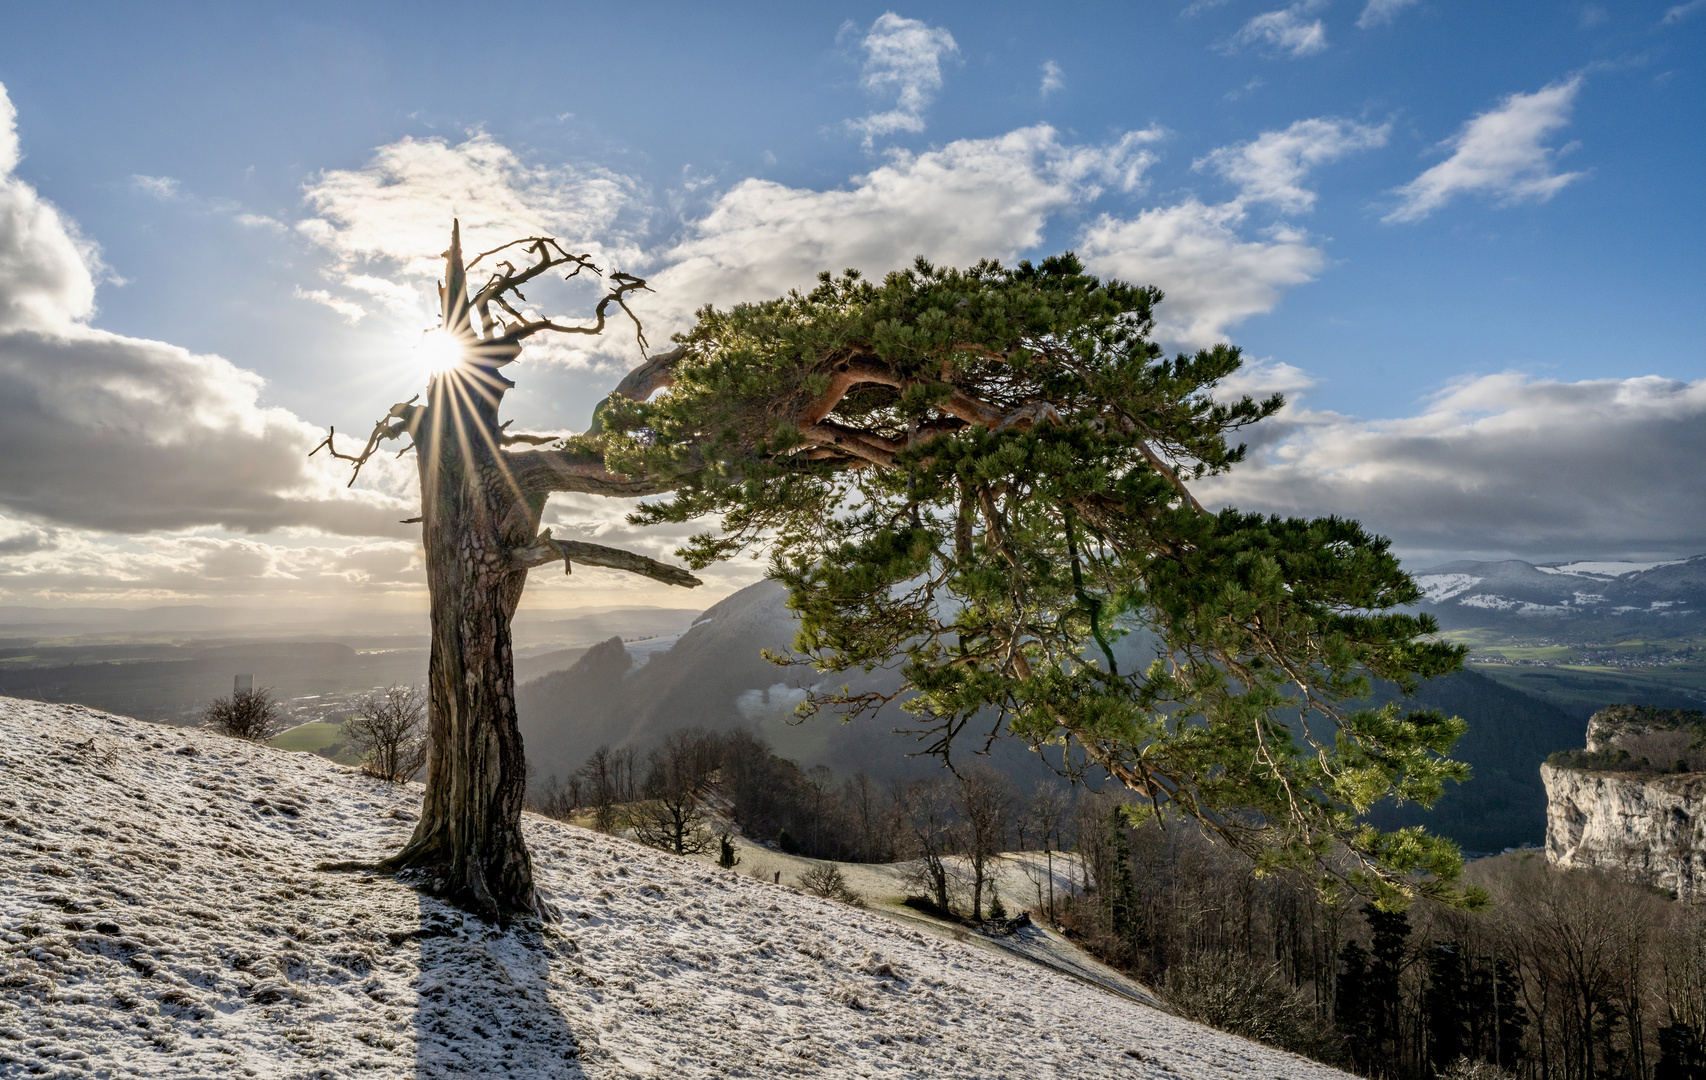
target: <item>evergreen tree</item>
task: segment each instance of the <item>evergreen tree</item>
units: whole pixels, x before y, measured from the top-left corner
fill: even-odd
[[[1356,1068],[1368,1071],[1376,1058],[1371,1052],[1374,1043],[1374,1010],[1370,999],[1371,989],[1370,956],[1358,942],[1351,940],[1342,945],[1339,955],[1339,968],[1334,999],[1334,1026],[1347,1047]]]
[[[1477,1037],[1476,1043],[1483,1058],[1507,1070],[1514,1070],[1522,1059],[1522,1046],[1529,1019],[1519,996],[1519,976],[1514,964],[1504,957],[1495,957],[1477,971],[1478,989],[1473,998],[1478,1003],[1472,1012],[1472,1018],[1486,1030]]]
[[[1407,961],[1407,943],[1410,932],[1408,916],[1402,911],[1384,911],[1371,904],[1363,908],[1371,933],[1371,961],[1368,982],[1367,1008],[1369,1019],[1370,1060],[1390,1071],[1395,1071],[1401,1050],[1402,1030],[1401,976]]]
[[[1427,1059],[1435,1070],[1442,1070],[1464,1055],[1467,1043],[1469,1011],[1467,972],[1461,943],[1447,941],[1435,943],[1428,953],[1428,980],[1423,997],[1427,1028]]]
[[[1236,467],[1246,451],[1231,438],[1281,408],[1282,400],[1230,397],[1216,388],[1243,364],[1238,349],[1223,345],[1168,359],[1149,339],[1160,291],[1091,277],[1070,253],[1035,264],[944,270],[923,262],[873,283],[853,272],[776,300],[702,312],[672,361],[645,376],[672,391],[649,402],[616,393],[599,408],[596,431],[565,445],[624,475],[645,476],[676,493],[638,508],[634,522],[678,522],[716,514],[723,531],[697,536],[681,553],[696,567],[762,544],[801,621],[794,659],[833,674],[899,661],[906,684],[894,694],[817,691],[800,708],[854,714],[901,700],[939,755],[961,750],[972,717],[991,709],[1004,730],[1076,767],[1098,766],[1153,804],[1169,802],[1269,869],[1310,868],[1331,879],[1351,851],[1349,879],[1393,907],[1418,890],[1456,903],[1475,899],[1452,886],[1462,863],[1454,845],[1416,829],[1384,834],[1358,819],[1378,799],[1393,797],[1429,804],[1467,769],[1444,756],[1464,726],[1436,712],[1355,708],[1377,677],[1405,688],[1460,667],[1463,649],[1434,639],[1431,618],[1402,611],[1422,596],[1383,540],[1345,518],[1291,519],[1204,508],[1190,485]],[[1141,631],[1149,664],[1121,658],[1118,638]]]
[[[1105,880],[1098,882],[1098,893],[1111,933],[1135,944],[1139,929],[1136,887],[1132,866],[1132,850],[1128,833],[1129,823],[1121,807],[1110,808],[1107,824],[1109,849]]]
[[[1659,1029],[1658,1034],[1659,1060],[1655,1069],[1653,1080],[1706,1080],[1706,1050],[1697,1031],[1683,1023],[1673,1023]]]

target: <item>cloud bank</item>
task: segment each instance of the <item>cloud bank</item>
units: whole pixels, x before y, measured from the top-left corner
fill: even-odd
[[[757,178],[743,181],[719,197],[679,242],[659,256],[664,268],[651,277],[662,304],[683,321],[697,306],[762,299],[812,284],[818,272],[857,268],[873,277],[904,266],[920,255],[937,262],[964,265],[987,257],[1009,261],[1042,241],[1044,227],[1054,215],[1098,197],[1104,189],[1136,190],[1155,156],[1148,148],[1162,137],[1158,130],[1135,131],[1103,146],[1068,145],[1047,125],[1020,129],[992,139],[960,140],[926,153],[891,152],[888,163],[854,180],[849,187],[824,191],[789,187]]]
[[[285,410],[260,406],[261,379],[216,356],[197,355],[170,344],[115,335],[87,325],[94,309],[99,253],[35,190],[11,173],[19,157],[12,105],[0,87],[0,508],[45,523],[121,532],[213,526],[249,533],[302,526],[354,535],[395,534],[398,502],[374,492],[347,492],[327,468],[305,457],[321,434]]]
[[[1683,382],[1652,377],[1568,383],[1507,373],[1462,380],[1426,402],[1417,415],[1400,419],[1366,420],[1291,406],[1252,432],[1250,461],[1204,487],[1203,494],[1247,510],[1289,514],[1353,516],[1411,551],[1509,553],[1538,560],[1576,555],[1698,555],[1706,538],[1706,473],[1687,464],[1706,459],[1706,380]],[[1256,368],[1250,392],[1307,388],[1296,369]]]

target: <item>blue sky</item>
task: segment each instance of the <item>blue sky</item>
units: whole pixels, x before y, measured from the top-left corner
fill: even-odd
[[[921,253],[945,262],[1079,250],[1095,270],[1163,286],[1162,339],[1179,348],[1232,339],[1255,361],[1245,385],[1288,390],[1295,407],[1257,436],[1253,464],[1213,493],[1254,509],[1353,513],[1394,537],[1416,565],[1453,555],[1640,558],[1706,551],[1706,490],[1674,464],[1706,449],[1706,2],[1468,4],[1407,0],[1041,5],[507,5],[500,20],[470,22],[466,7],[410,5],[90,5],[11,14],[0,61],[21,155],[7,183],[37,226],[0,235],[0,293],[29,294],[24,268],[73,259],[39,216],[48,211],[95,289],[92,309],[74,277],[0,343],[0,406],[66,435],[15,447],[0,474],[0,603],[163,602],[348,591],[399,599],[420,592],[410,540],[391,523],[410,499],[406,467],[376,477],[364,493],[337,494],[324,473],[287,463],[314,427],[362,428],[419,381],[409,361],[443,227],[458,212],[480,238],[535,225],[596,249],[609,263],[653,276],[652,325],[678,328],[696,304],[760,298],[848,264],[878,273]],[[544,351],[521,370],[510,411],[524,427],[575,430],[637,352],[618,334],[595,349]],[[150,395],[183,429],[171,439],[138,427],[123,439],[45,391],[49,370],[75,371],[96,398],[135,403],[137,379],[187,388]],[[159,490],[137,478],[92,485],[82,501],[46,491],[28,463],[53,449],[66,477],[99,467],[90,446],[130,446],[138,470],[230,472]],[[620,535],[619,507],[563,503],[560,526]],[[567,289],[542,301],[569,312],[584,296]],[[41,334],[82,343],[56,354]],[[672,537],[633,538],[666,551]]]

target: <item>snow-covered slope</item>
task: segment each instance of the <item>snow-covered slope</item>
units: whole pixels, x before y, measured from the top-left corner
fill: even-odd
[[[1579,562],[1539,566],[1518,560],[1495,562],[1462,561],[1416,572],[1415,581],[1424,593],[1424,605],[1438,614],[1458,615],[1456,622],[1484,620],[1498,615],[1560,617],[1609,617],[1627,622],[1640,615],[1671,619],[1699,615],[1706,602],[1706,554],[1688,559],[1657,563]]]
[[[0,1074],[58,1077],[626,1076],[1101,1077],[1337,1077],[1345,1074],[1171,1016],[999,954],[923,934],[880,917],[543,819],[526,823],[540,878],[566,917],[558,926],[501,929],[479,923],[386,877],[314,870],[321,861],[372,858],[404,840],[420,789],[383,785],[325,760],[66,706],[0,699]]]

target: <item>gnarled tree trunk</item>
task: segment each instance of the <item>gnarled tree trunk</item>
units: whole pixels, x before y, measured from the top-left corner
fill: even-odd
[[[467,364],[476,381],[460,367],[435,376],[418,441],[424,542],[431,607],[431,657],[429,666],[430,754],[423,811],[411,843],[389,862],[396,869],[421,867],[432,876],[431,887],[477,911],[531,908],[547,915],[534,887],[530,857],[519,831],[526,770],[515,700],[511,622],[524,588],[528,569],[514,566],[509,553],[532,545],[545,499],[519,497],[499,460],[497,406],[508,380],[477,361]]]
[[[538,526],[551,491],[577,491],[625,497],[663,490],[651,481],[609,474],[598,459],[560,449],[509,451],[506,445],[551,443],[553,438],[506,435],[497,418],[503,395],[513,385],[499,370],[519,356],[523,339],[538,331],[601,333],[608,306],[645,282],[624,276],[598,306],[596,326],[570,327],[522,316],[504,297],[546,270],[566,263],[596,270],[585,256],[571,255],[547,237],[515,242],[538,259],[522,270],[508,263],[469,298],[458,227],[453,230],[442,294],[443,332],[455,343],[456,361],[432,376],[426,404],[400,403],[378,424],[361,455],[338,455],[330,435],[322,446],[359,467],[384,440],[411,435],[418,458],[432,633],[429,669],[429,755],[423,811],[405,849],[380,864],[381,869],[419,871],[426,887],[486,916],[530,911],[549,919],[551,912],[534,885],[531,859],[520,829],[527,770],[516,710],[511,625],[530,568],[560,559],[616,568],[689,587],[700,583],[686,572],[631,553],[580,542],[555,540]],[[667,383],[668,354],[650,361],[616,391],[637,398]],[[495,305],[514,319],[507,324],[490,310]]]

